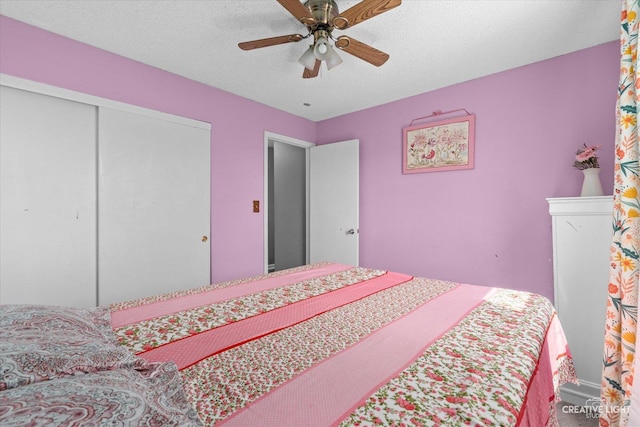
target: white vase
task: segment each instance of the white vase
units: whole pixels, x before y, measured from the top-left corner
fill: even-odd
[[[599,176],[600,168],[589,168],[582,170],[584,177],[581,193],[581,197],[602,196],[603,192]]]

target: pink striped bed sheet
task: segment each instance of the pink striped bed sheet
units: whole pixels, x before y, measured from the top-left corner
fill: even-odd
[[[266,275],[112,306],[112,324],[120,343],[151,362],[173,361],[178,365],[188,397],[205,425],[254,426],[459,425],[555,425],[555,400],[560,384],[576,380],[570,354],[551,302],[536,294],[414,277],[387,271],[323,263]]]

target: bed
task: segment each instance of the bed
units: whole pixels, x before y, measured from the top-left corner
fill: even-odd
[[[544,297],[530,293],[416,277],[389,271],[330,263],[320,263],[258,276],[86,310],[60,307],[0,306],[0,425],[39,425],[48,420],[58,425],[205,425],[244,426],[481,425],[556,425],[555,410],[560,385],[576,380],[570,353],[553,305]]]

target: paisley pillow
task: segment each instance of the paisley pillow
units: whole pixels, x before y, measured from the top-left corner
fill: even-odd
[[[110,312],[108,306],[89,309],[41,305],[0,305],[0,390],[4,390],[80,372],[90,372],[122,368],[141,368],[147,365],[145,361],[118,344],[111,328]]]
[[[9,426],[41,425],[92,426],[114,425],[133,426],[203,426],[197,415],[189,403],[183,388],[179,371],[173,362],[150,364],[140,371],[119,369],[69,376],[0,392],[0,425]]]

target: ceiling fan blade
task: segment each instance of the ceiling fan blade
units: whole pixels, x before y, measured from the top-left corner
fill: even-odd
[[[249,50],[281,44],[292,42],[297,42],[305,38],[299,34],[293,34],[291,35],[287,35],[268,38],[245,42],[242,42],[237,45],[244,50]]]
[[[299,21],[305,25],[312,25],[316,24],[316,20],[310,11],[298,0],[277,0],[279,4],[283,6],[292,15]]]
[[[381,66],[389,59],[389,55],[366,44],[347,36],[339,36],[335,43],[335,46],[344,51],[376,66]]]
[[[333,26],[341,30],[351,27],[368,19],[376,16],[400,5],[402,0],[363,0],[335,17],[332,22]]]
[[[315,63],[314,68],[313,70],[310,70],[305,67],[303,73],[303,78],[312,78],[318,76],[321,64],[321,61],[316,59]]]

